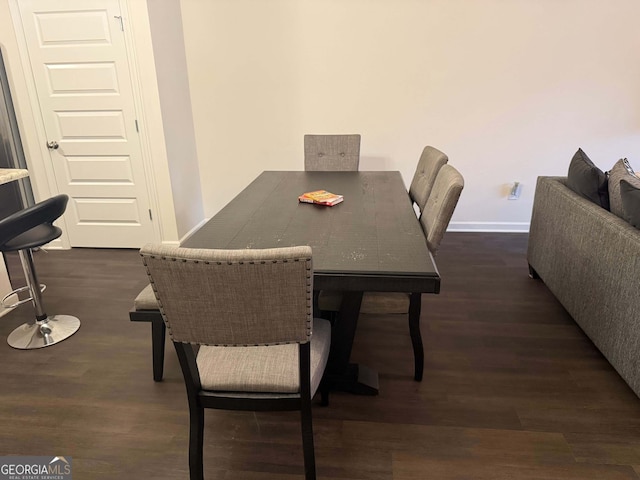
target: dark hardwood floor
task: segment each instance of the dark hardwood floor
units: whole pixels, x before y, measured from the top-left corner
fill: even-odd
[[[413,382],[413,359],[406,316],[361,315],[352,358],[380,371],[380,396],[367,398],[333,392],[328,408],[313,406],[318,478],[326,479],[434,480],[473,479],[585,479],[616,480],[640,478],[640,402],[541,282],[529,278],[525,256],[527,237],[522,234],[446,234],[437,261],[442,278],[442,294],[423,296],[422,327],[426,357],[423,383]],[[136,250],[75,249],[36,253],[36,268],[48,288],[44,295],[49,312],[77,315],[83,323],[77,335],[53,347],[32,351],[16,351],[5,344],[8,333],[32,315],[27,304],[0,319],[0,455],[60,455],[73,457],[74,479],[188,479],[187,449],[188,413],[183,381],[173,347],[167,342],[165,380],[159,384],[152,381],[150,324],[130,323],[127,313],[136,294],[148,283]],[[205,452],[205,478],[214,480],[301,479],[303,470],[298,414],[206,411]],[[17,278],[21,274],[14,258],[9,265]]]

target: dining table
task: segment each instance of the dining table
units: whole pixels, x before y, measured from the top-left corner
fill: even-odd
[[[342,291],[342,304],[332,327],[332,342],[326,373],[332,388],[359,394],[376,395],[379,387],[377,373],[371,369],[351,362],[350,356],[357,329],[357,324],[363,292],[404,292],[413,294],[440,293],[440,277],[401,175],[398,171],[321,172],[314,171],[264,171],[223,208],[180,245],[189,248],[232,249],[254,249],[309,245],[312,249],[314,291]],[[316,190],[324,190],[343,196],[344,200],[337,205],[329,206],[298,202],[299,195]]]

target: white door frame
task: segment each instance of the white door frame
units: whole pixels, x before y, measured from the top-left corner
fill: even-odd
[[[132,83],[136,114],[140,130],[140,143],[149,201],[153,214],[154,241],[170,245],[179,245],[178,237],[162,120],[149,22],[146,2],[123,0],[119,1],[125,27],[125,41]],[[36,128],[37,148],[30,148],[30,154],[26,159],[32,180],[35,195],[38,200],[50,197],[59,193],[54,174],[49,151],[46,145],[47,139],[28,53],[27,45],[17,0],[9,0],[9,4],[32,113]],[[50,244],[49,248],[70,249],[70,244],[63,215],[57,222],[63,232],[61,237]]]

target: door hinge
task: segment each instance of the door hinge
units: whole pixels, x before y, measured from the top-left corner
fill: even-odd
[[[149,216],[151,221],[153,220],[152,216],[152,212],[150,208],[148,211],[149,212]]]
[[[136,132],[140,133],[139,132],[139,127],[137,119],[135,120],[135,124]]]

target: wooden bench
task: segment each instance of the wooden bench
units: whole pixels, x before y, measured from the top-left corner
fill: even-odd
[[[152,329],[152,349],[153,377],[156,382],[162,381],[163,375],[164,355],[166,332],[166,328],[154,294],[151,285],[147,285],[138,295],[134,301],[134,307],[129,313],[130,321],[139,322],[150,322]]]

